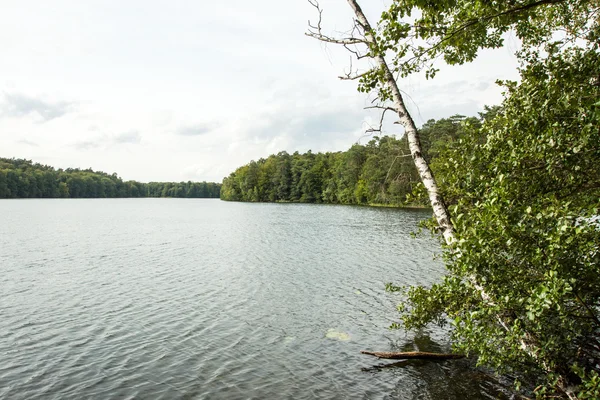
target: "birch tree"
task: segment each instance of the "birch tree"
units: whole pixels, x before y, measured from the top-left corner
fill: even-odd
[[[359,59],[367,57],[375,61],[375,67],[365,72],[352,75],[352,71],[341,79],[362,80],[363,84],[359,90],[366,91],[364,84],[369,76],[378,78],[370,84],[380,85],[380,89],[377,95],[378,108],[382,109],[380,128],[386,113],[390,111],[395,113],[404,129],[407,137],[412,158],[421,180],[427,191],[430,203],[439,227],[446,243],[451,244],[454,239],[453,229],[447,208],[439,192],[438,187],[432,172],[424,157],[416,125],[406,107],[405,102],[393,73],[385,57],[385,50],[382,49],[373,29],[358,3],[353,0],[348,0],[349,4],[356,16],[352,36],[345,38],[334,38],[323,34],[321,26],[322,11],[316,2],[310,1],[319,13],[319,19],[316,25],[311,25],[308,35],[321,41],[343,45]],[[348,46],[362,45],[365,49],[352,49]]]

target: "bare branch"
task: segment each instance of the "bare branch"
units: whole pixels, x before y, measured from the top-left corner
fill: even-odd
[[[319,17],[318,22],[316,26],[313,26],[310,21],[309,19],[308,23],[309,27],[316,30],[319,34],[321,31],[322,14],[322,10],[317,0],[308,0],[309,4],[311,4],[317,10]]]
[[[373,128],[371,125],[369,129],[365,130],[365,133],[381,132],[382,130],[383,122],[387,111],[392,111],[396,113],[398,112],[396,108],[391,107],[377,106],[374,106],[370,107],[365,107],[365,109],[376,108],[381,109],[383,110],[380,117],[379,126],[378,128]]]
[[[392,162],[386,174],[386,176],[384,180],[384,183],[388,181],[387,180],[392,169],[395,163],[398,158],[408,157],[412,157],[412,155],[410,154],[403,154],[396,156]]]
[[[367,58],[370,57],[370,53],[368,52],[367,52],[364,54],[359,54],[361,53],[357,50],[354,50],[350,48],[347,44],[345,44],[343,45],[346,50],[351,53],[355,56],[357,60],[359,60],[363,58]]]
[[[326,35],[322,33],[322,29],[321,25],[322,21],[322,15],[323,11],[319,4],[317,0],[308,0],[309,4],[313,6],[317,10],[318,16],[318,22],[314,26],[309,19],[308,23],[309,29],[305,34],[305,35],[316,39],[320,41],[337,44],[344,45],[363,44],[367,44],[366,39],[355,37],[353,35],[356,30],[356,26],[354,26],[351,32],[350,37],[344,38],[334,38]]]
[[[350,72],[345,75],[341,76],[339,76],[339,79],[344,80],[355,80],[367,75],[373,71],[372,69],[361,73],[352,74],[351,72]]]
[[[363,108],[366,109],[379,109],[391,111],[398,113],[399,111],[395,108],[388,106],[382,106],[376,105],[374,106],[368,106]]]
[[[363,44],[367,44],[366,40],[353,37],[339,39],[335,39],[328,36],[323,35],[316,32],[310,31],[304,34],[307,36],[314,38],[320,41],[338,44],[342,45]]]

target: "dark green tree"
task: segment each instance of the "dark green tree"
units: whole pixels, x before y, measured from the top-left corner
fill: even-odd
[[[219,198],[221,184],[204,182],[200,183],[192,182],[185,183],[159,182],[144,183],[133,181],[124,182],[115,174],[110,175],[99,171],[74,169],[70,168],[66,170],[58,169],[32,162],[28,160],[0,158],[0,198],[53,198],[57,197],[68,198],[143,197],[186,197]]]

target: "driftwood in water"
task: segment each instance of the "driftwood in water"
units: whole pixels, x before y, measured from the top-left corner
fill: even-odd
[[[424,359],[437,360],[456,359],[460,359],[465,357],[464,355],[458,354],[441,353],[419,352],[380,352],[362,351],[360,353],[374,356],[379,358],[392,359]]]

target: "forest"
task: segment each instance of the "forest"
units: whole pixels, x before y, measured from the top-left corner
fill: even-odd
[[[400,206],[423,206],[428,204],[422,198],[413,196],[421,190],[420,180],[411,157],[406,136],[399,138],[391,136],[372,136],[366,144],[355,143],[345,152],[313,153],[309,151],[303,154],[282,152],[240,167],[224,179],[221,194],[222,200],[258,202],[290,202]],[[478,126],[497,111],[497,107],[488,108],[476,118],[457,115],[438,120],[430,120],[421,127],[420,134],[425,156],[435,166],[439,154],[463,134],[463,126]]]
[[[123,181],[116,173],[110,174],[90,169],[58,169],[23,159],[16,159],[0,158],[0,199],[5,198],[115,198],[138,197],[166,197],[189,198],[219,198],[221,184],[209,182],[155,182],[145,183],[134,181]]]

